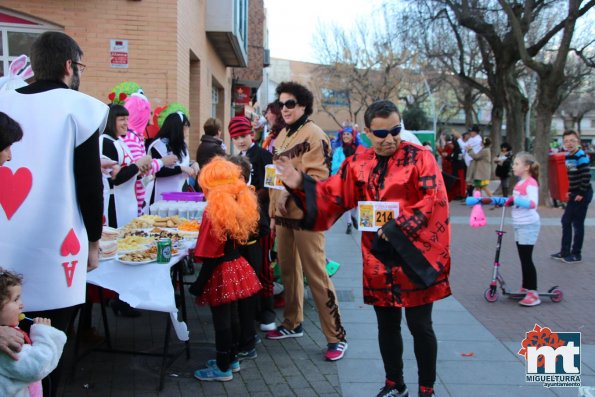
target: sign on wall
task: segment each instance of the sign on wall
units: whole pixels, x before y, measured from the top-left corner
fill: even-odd
[[[112,68],[128,68],[128,40],[110,39],[110,64]]]

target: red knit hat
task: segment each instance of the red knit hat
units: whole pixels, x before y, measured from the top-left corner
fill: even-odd
[[[230,121],[228,127],[228,131],[231,138],[236,137],[252,134],[252,127],[250,121],[244,116],[234,116]]]

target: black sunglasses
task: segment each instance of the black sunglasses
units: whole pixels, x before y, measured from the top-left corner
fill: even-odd
[[[374,136],[378,137],[379,138],[386,138],[389,134],[393,136],[398,136],[401,131],[402,127],[401,124],[399,124],[389,130],[382,130],[384,129],[376,130],[370,130]]]
[[[282,109],[283,109],[284,105],[287,109],[294,109],[296,106],[298,104],[296,100],[291,99],[284,102],[278,101],[279,108]]]

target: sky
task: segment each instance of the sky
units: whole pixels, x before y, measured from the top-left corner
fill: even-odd
[[[267,19],[269,34],[269,48],[272,52],[270,57],[308,62],[318,63],[312,45],[314,36],[320,23],[338,23],[345,27],[354,26],[356,21],[360,22],[374,11],[378,10],[384,2],[394,2],[400,0],[264,0],[264,4],[268,14]],[[593,9],[580,22],[595,27],[595,9]]]
[[[369,14],[380,7],[383,1],[381,0],[264,0],[264,4],[267,11],[267,19],[269,34],[269,48],[272,52],[270,57],[316,63],[318,63],[312,48],[313,38],[320,23],[338,23],[345,27],[354,26],[356,21]]]

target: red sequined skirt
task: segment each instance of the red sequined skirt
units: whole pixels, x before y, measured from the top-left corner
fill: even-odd
[[[256,294],[262,287],[256,274],[251,266],[242,256],[238,258],[221,264],[215,268],[204,289],[202,294],[196,298],[196,303],[202,305],[207,304],[213,306],[217,306],[239,300]]]

